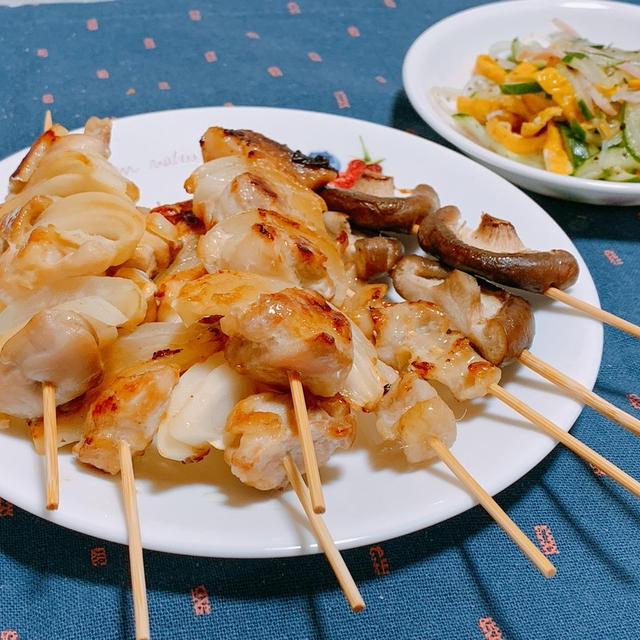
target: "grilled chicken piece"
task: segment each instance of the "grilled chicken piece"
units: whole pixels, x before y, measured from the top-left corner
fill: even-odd
[[[179,379],[179,368],[170,364],[147,362],[123,372],[107,386],[102,388],[100,393],[91,405],[86,418],[85,429],[81,440],[74,446],[73,451],[80,461],[112,474],[117,474],[120,470],[118,447],[120,440],[128,441],[133,456],[142,454],[153,438],[167,405],[171,391]]]
[[[204,134],[200,141],[202,155],[205,162],[214,159],[232,155],[245,158],[259,165],[272,165],[309,189],[315,189],[337,178],[337,172],[330,167],[328,159],[323,156],[308,157],[299,151],[293,151],[288,147],[254,131],[241,129],[235,130],[218,127],[210,127]]]
[[[234,156],[216,159],[206,163],[197,168],[184,184],[188,193],[193,193],[193,211],[204,223],[207,230],[218,222],[247,210],[258,208],[274,210],[299,222],[303,225],[317,232],[325,231],[322,216],[325,206],[323,199],[288,175],[266,163],[259,165]]]
[[[244,483],[261,490],[281,489],[288,483],[282,462],[289,453],[301,469],[303,464],[293,404],[289,394],[267,392],[250,396],[237,404],[228,415],[225,427],[225,459],[234,474]],[[355,436],[355,420],[346,403],[337,396],[332,398],[320,398],[307,394],[306,401],[310,428],[319,467],[323,465],[336,450],[349,448]]]
[[[457,399],[465,400],[486,395],[488,387],[500,381],[501,371],[483,358],[472,349],[467,338],[460,333],[451,329],[445,314],[436,305],[422,301],[391,304],[371,309],[374,326],[375,343],[381,360],[399,371],[412,370],[425,380],[435,380],[447,386]]]
[[[198,255],[209,272],[227,269],[246,271],[287,281],[298,287],[312,289],[338,306],[343,303],[347,287],[346,275],[343,264],[335,245],[326,234],[312,232],[297,221],[273,211],[256,209],[241,213],[218,223],[201,239],[198,248]]]
[[[454,414],[429,383],[418,376],[415,372],[406,371],[392,384],[378,406],[376,413],[376,428],[382,439],[397,441],[401,447],[409,463],[431,462],[436,456],[429,442],[429,436],[435,436],[449,449],[456,439],[456,424]]]
[[[455,206],[445,206],[422,220],[417,234],[420,246],[426,252],[435,256],[448,266],[465,271],[497,283],[533,292],[540,293],[551,287],[566,289],[577,280],[579,268],[576,260],[568,251],[562,250],[538,251],[526,248],[518,236],[512,224],[484,213],[476,230],[470,230],[460,218],[460,212]]]
[[[49,382],[55,386],[57,404],[63,404],[75,398],[100,382],[103,372],[103,367],[96,334],[83,315],[59,308],[37,312],[27,324],[7,341],[0,352],[0,411],[22,418],[34,418],[43,415],[42,394],[42,383]]]
[[[395,289],[405,300],[424,300],[437,304],[448,316],[454,328],[468,337],[476,350],[493,364],[498,366],[518,357],[522,351],[530,346],[534,335],[534,319],[530,304],[525,299],[493,286],[486,282],[480,283],[473,276],[456,269],[446,269],[432,259],[411,254],[399,261],[391,274]]]
[[[351,369],[353,361],[353,349],[350,323],[344,315],[333,308],[316,292],[293,288],[288,288],[277,292],[261,294],[256,301],[245,307],[234,306],[220,320],[220,327],[228,338],[225,348],[225,355],[232,366],[241,374],[250,376],[259,381],[285,389],[289,387],[288,372],[298,372],[303,384],[311,393],[328,397],[340,392]]]

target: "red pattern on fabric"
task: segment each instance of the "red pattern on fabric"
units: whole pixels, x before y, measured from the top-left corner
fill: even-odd
[[[533,529],[540,548],[544,555],[560,554],[554,538],[548,525],[544,524],[540,524],[538,525],[534,525]]]
[[[485,640],[504,640],[500,629],[493,619],[490,617],[483,617],[478,620],[478,626],[482,633]]]
[[[193,611],[195,615],[207,615],[211,613],[211,606],[209,600],[207,591],[204,585],[200,585],[190,590]]]
[[[346,95],[344,91],[340,90],[334,92],[334,96],[337,104],[340,109],[349,108],[350,104]]]

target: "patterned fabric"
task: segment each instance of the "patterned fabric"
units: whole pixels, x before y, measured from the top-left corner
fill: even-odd
[[[498,496],[499,502],[557,567],[557,576],[544,580],[480,508],[411,535],[343,553],[368,607],[362,613],[351,613],[323,556],[252,561],[213,559],[144,552],[152,638],[270,638],[512,640],[637,639],[640,635],[640,502],[607,477],[602,475],[565,450],[557,449],[523,479]],[[28,145],[41,124],[44,106],[52,106],[57,120],[72,128],[82,125],[87,114],[122,115],[200,105],[272,105],[338,113],[410,130],[441,143],[441,139],[416,116],[402,91],[401,62],[407,47],[420,32],[440,18],[477,3],[467,0],[445,2],[400,0],[251,1],[156,0],[152,2],[118,0],[110,3],[0,7],[0,158]],[[0,499],[0,640],[105,639],[134,637],[126,548],[54,526]],[[533,195],[574,240],[592,272],[604,308],[639,324],[640,222],[637,208],[590,207]],[[595,392],[640,418],[640,342],[607,326],[602,366]],[[637,439],[591,410],[584,410],[572,432],[636,477],[640,477]]]

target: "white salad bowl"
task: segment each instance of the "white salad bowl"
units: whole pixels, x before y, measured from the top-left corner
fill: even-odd
[[[462,89],[471,77],[476,55],[486,53],[495,42],[544,36],[558,30],[552,20],[561,20],[590,41],[632,50],[640,49],[640,6],[600,0],[512,0],[479,6],[447,17],[423,32],[409,48],[403,63],[403,84],[410,102],[421,117],[438,133],[465,153],[515,184],[534,192],[563,199],[593,204],[628,206],[640,204],[640,182],[611,182],[555,174],[505,157],[479,144],[460,130],[452,116],[455,111],[455,103],[445,98],[442,88]]]

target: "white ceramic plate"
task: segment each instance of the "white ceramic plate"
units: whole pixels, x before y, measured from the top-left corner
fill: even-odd
[[[199,162],[198,139],[210,124],[236,128],[252,128],[304,152],[330,151],[345,163],[360,152],[360,135],[373,156],[385,158],[384,167],[402,188],[426,181],[434,186],[444,203],[456,203],[469,221],[476,223],[482,210],[513,220],[527,247],[576,249],[564,233],[539,206],[502,178],[461,155],[412,135],[371,123],[326,114],[266,108],[221,107],[162,112],[119,119],[113,123],[112,162],[141,186],[141,204],[150,205],[186,198],[181,184]],[[204,556],[259,557],[304,554],[318,551],[292,492],[263,493],[243,486],[231,475],[218,452],[209,455],[203,462],[187,465],[160,459],[151,449],[135,462],[143,545],[149,549]],[[408,469],[399,455],[387,455],[361,430],[353,450],[334,456],[322,472],[327,509],[326,521],[340,548],[359,546],[397,536],[434,524],[470,508],[475,503],[443,467]],[[126,542],[118,481],[77,464],[68,450],[60,454],[60,509],[49,513],[43,506],[43,459],[35,455],[27,433],[15,431],[0,432],[0,497],[53,522],[108,540]],[[459,408],[459,433],[453,451],[492,495],[517,480],[548,454],[554,443],[492,398]],[[601,325],[542,297],[535,297],[537,332],[531,351],[591,388],[599,367],[602,344]],[[568,431],[581,407],[517,365],[505,373],[506,387]],[[571,291],[581,298],[598,305],[594,284],[580,257],[581,276]],[[4,183],[22,155],[17,154],[0,162],[0,183]]]
[[[455,14],[435,24],[420,35],[408,50],[403,65],[403,82],[408,98],[421,117],[437,132],[464,152],[519,186],[541,194],[593,204],[640,205],[640,183],[616,183],[557,175],[510,160],[480,145],[460,131],[451,117],[456,107],[439,98],[433,88],[444,87],[462,89],[470,78],[476,56],[487,51],[496,42],[509,41],[515,37],[543,36],[558,29],[551,23],[554,18],[564,21],[581,35],[593,41],[629,49],[638,49],[640,26],[640,7],[630,4],[597,0],[515,0],[484,5]]]

